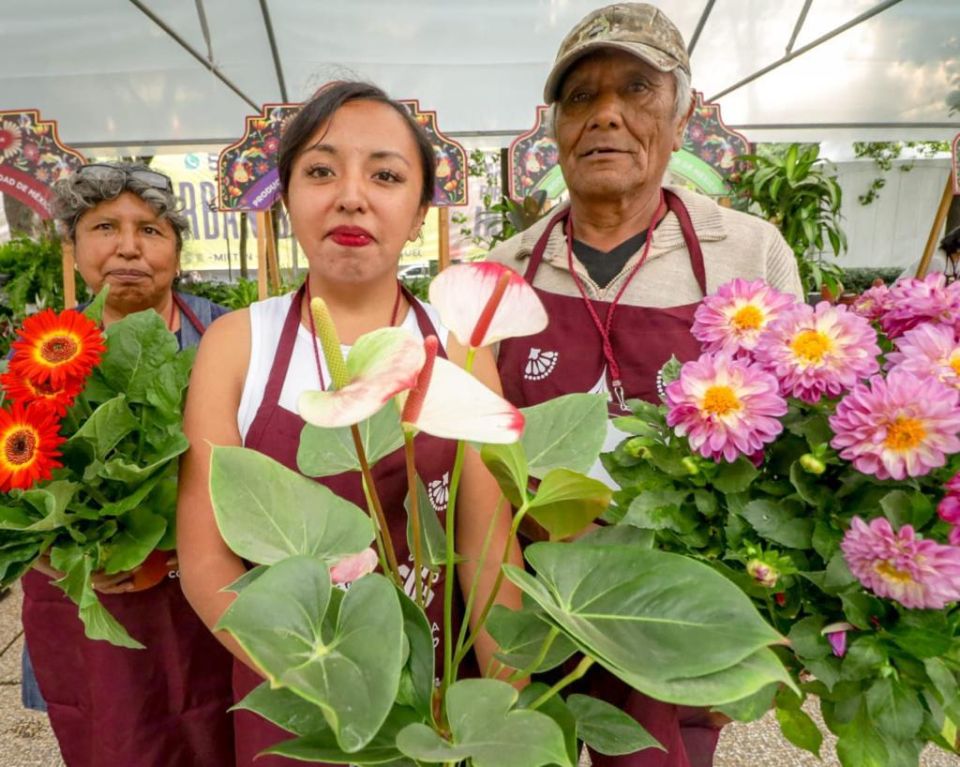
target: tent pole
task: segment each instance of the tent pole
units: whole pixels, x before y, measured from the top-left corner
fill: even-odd
[[[933,256],[937,240],[946,219],[949,208],[953,198],[953,181],[952,174],[948,176],[946,184],[921,260],[916,273],[916,278],[923,278],[926,274]]]
[[[786,55],[773,63],[757,71],[729,87],[710,97],[707,101],[712,102],[718,101],[722,97],[761,77],[829,40],[859,24],[897,4],[903,0],[885,0],[878,5],[795,51]]]
[[[805,0],[804,5],[799,15],[788,43],[785,50],[786,54],[789,55],[792,51],[794,45],[807,16],[809,9],[812,4],[813,0]]]
[[[692,53],[699,39],[701,33],[711,13],[715,0],[708,0],[703,10],[693,33],[691,37],[687,52],[689,57]]]

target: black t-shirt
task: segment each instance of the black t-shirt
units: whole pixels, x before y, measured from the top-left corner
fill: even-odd
[[[621,272],[627,262],[645,243],[647,234],[645,230],[617,246],[608,252],[598,250],[578,240],[574,240],[573,251],[578,260],[583,264],[591,278],[599,287],[604,288]]]

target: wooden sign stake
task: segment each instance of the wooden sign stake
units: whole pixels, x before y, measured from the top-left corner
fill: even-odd
[[[258,294],[259,301],[268,298],[268,275],[266,246],[267,240],[267,221],[270,215],[266,212],[256,211],[257,237],[257,272]]]
[[[920,263],[917,270],[916,277],[921,279],[926,276],[941,231],[944,225],[953,196],[953,176],[948,176],[946,184]]]

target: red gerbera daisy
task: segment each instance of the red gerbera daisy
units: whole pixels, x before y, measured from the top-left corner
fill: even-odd
[[[18,331],[20,338],[11,345],[15,352],[10,364],[10,371],[35,383],[47,383],[54,388],[61,388],[69,378],[84,380],[99,362],[105,348],[102,334],[96,324],[80,313],[73,310],[65,310],[58,315],[50,309],[25,319],[22,328]]]
[[[25,407],[19,403],[13,403],[11,410],[0,409],[0,491],[5,493],[15,488],[28,489],[37,482],[51,478],[52,470],[62,465],[56,459],[61,454],[57,449],[64,439],[58,432],[59,422],[49,408],[30,405]]]
[[[61,387],[54,387],[47,383],[35,383],[12,372],[0,374],[0,385],[8,399],[24,405],[34,403],[51,408],[58,417],[63,417],[78,395],[84,389],[84,380],[72,378],[66,379]]]

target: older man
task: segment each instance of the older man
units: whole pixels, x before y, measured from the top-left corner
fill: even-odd
[[[662,186],[671,152],[679,149],[693,105],[687,49],[677,27],[656,7],[628,2],[602,8],[585,17],[563,41],[544,89],[544,100],[551,105],[561,167],[570,195],[570,204],[494,250],[489,256],[520,271],[539,293],[551,320],[545,331],[535,336],[502,342],[498,361],[505,395],[517,405],[532,405],[569,392],[608,392],[611,416],[625,413],[627,398],[657,399],[657,372],[672,354],[684,361],[699,356],[699,345],[689,332],[695,311],[704,296],[732,278],[764,279],[774,287],[800,295],[801,285],[793,253],[775,228],[765,221],[718,206],[706,196]],[[718,731],[708,713],[694,710],[679,712],[686,726],[679,730],[677,708],[645,698],[608,675],[594,678],[593,689],[637,717],[668,749],[615,758],[594,756],[594,765],[697,767],[711,764]],[[612,430],[608,449],[625,436]]]

